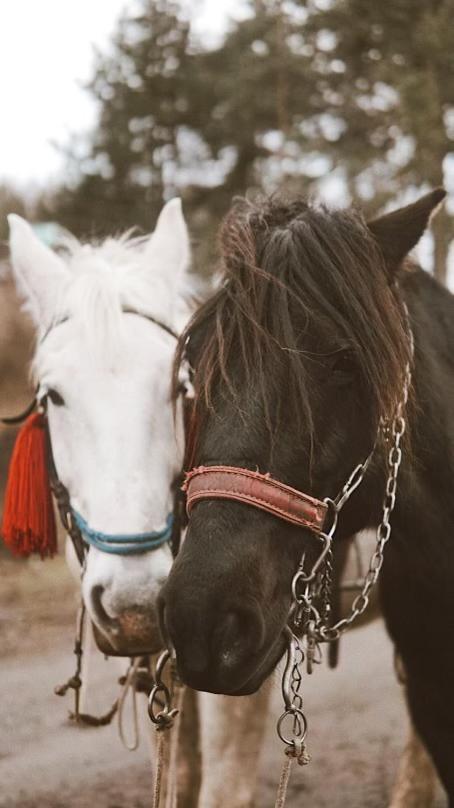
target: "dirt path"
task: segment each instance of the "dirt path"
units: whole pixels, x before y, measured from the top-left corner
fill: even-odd
[[[391,646],[381,621],[377,620],[372,624],[353,631],[342,640],[340,667],[335,672],[323,667],[305,680],[305,706],[310,725],[308,744],[312,757],[312,763],[303,769],[294,769],[290,790],[289,808],[308,806],[314,808],[385,808],[391,791],[400,754],[405,743],[407,731],[407,718],[400,688],[394,677]],[[272,797],[277,779],[276,759],[279,754],[272,729],[270,733],[265,757],[263,799],[261,806],[272,808]],[[440,788],[437,794],[436,808],[442,808],[447,805]]]
[[[3,655],[0,673],[0,808],[150,808],[151,775],[146,738],[134,754],[124,750],[113,727],[80,730],[69,723],[66,715],[71,703],[53,695],[53,686],[65,680],[72,671],[72,617],[74,609],[73,589],[61,561],[49,565],[30,565],[24,573],[20,567],[0,567],[2,586],[0,601],[0,638]],[[309,743],[314,762],[303,770],[295,768],[287,808],[307,805],[316,808],[385,808],[406,734],[406,717],[401,695],[392,670],[391,648],[379,621],[353,632],[343,640],[341,666],[335,673],[323,667],[305,681],[305,703],[310,725]],[[283,753],[274,733],[274,721],[281,708],[279,690],[276,686],[275,708],[268,727],[258,808],[272,808]],[[97,657],[92,671],[91,708],[104,712],[116,694],[117,663]],[[436,808],[442,808],[446,803],[440,793]],[[56,612],[55,603],[64,604]],[[144,713],[144,727],[149,727]]]
[[[66,680],[72,669],[70,634],[66,633],[56,642],[54,651],[27,658],[26,663],[18,657],[2,666],[0,686],[2,694],[2,731],[0,745],[0,805],[5,808],[45,808],[82,807],[94,805],[101,807],[146,806],[151,783],[146,744],[134,753],[127,752],[120,744],[113,727],[78,729],[67,720],[67,712],[71,704],[70,698],[60,699],[53,695],[53,686]],[[99,697],[91,703],[94,708],[103,712],[112,702],[116,693],[113,684],[118,674],[114,664],[99,660],[92,684]]]

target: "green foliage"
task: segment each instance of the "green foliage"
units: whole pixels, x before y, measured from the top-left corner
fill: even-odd
[[[304,8],[308,16],[305,28],[308,46],[312,51],[318,104],[337,122],[339,137],[324,144],[336,163],[342,165],[353,198],[370,199],[369,208],[375,212],[388,199],[404,191],[411,185],[418,187],[443,185],[443,161],[453,151],[454,131],[454,0],[395,0],[391,3],[365,0],[333,0],[327,3],[316,0],[298,0],[297,5]],[[450,218],[443,212],[435,221],[436,255],[436,272],[443,280],[449,243],[454,234]]]
[[[442,160],[453,147],[454,131],[448,132],[444,117],[454,110],[454,28],[450,22],[454,12],[454,0],[430,0],[420,3],[410,0],[396,0],[392,3],[371,3],[366,0],[338,0],[322,9],[318,0],[300,1],[308,13],[306,36],[313,53],[314,70],[317,74],[317,91],[323,108],[342,122],[342,133],[334,147],[337,154],[342,155],[351,177],[360,175],[360,160],[365,167],[370,161],[379,160],[386,164],[398,186],[404,184],[440,183],[442,179]],[[397,154],[403,138],[408,138],[407,153]]]
[[[249,188],[266,186],[268,178],[263,168],[263,161],[276,155],[282,157],[283,145],[297,136],[300,122],[310,110],[311,67],[306,57],[291,47],[292,37],[297,36],[299,25],[281,9],[281,3],[252,2],[254,15],[235,26],[218,49],[197,55],[198,82],[203,89],[197,109],[198,131],[215,155],[226,149],[234,149],[234,159],[225,179],[226,194],[242,192]],[[274,134],[278,148],[267,145],[270,134]]]

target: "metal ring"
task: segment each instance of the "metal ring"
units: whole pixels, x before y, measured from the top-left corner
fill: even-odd
[[[170,712],[170,702],[171,704],[170,692],[167,686],[161,683],[162,684],[156,684],[151,690],[148,701],[148,713],[152,722],[158,725],[163,724]],[[154,706],[158,694],[163,694],[164,706],[158,703],[159,711],[155,713]]]
[[[292,581],[292,595],[295,601],[299,604],[306,601],[307,593],[307,586],[306,586],[301,594],[298,594],[299,584],[301,583],[307,585],[311,579],[310,574],[306,575],[302,569],[299,569],[295,574]]]
[[[278,736],[283,743],[287,745],[294,745],[296,739],[303,743],[306,737],[308,728],[307,721],[303,711],[299,708],[292,706],[286,710],[280,717],[277,723],[277,732]],[[281,728],[284,721],[289,716],[297,717],[302,722],[302,734],[294,735],[294,739],[288,739],[284,736]]]

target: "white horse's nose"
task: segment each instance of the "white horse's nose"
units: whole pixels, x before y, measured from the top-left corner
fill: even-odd
[[[97,630],[95,634],[100,648],[106,653],[123,653],[128,656],[137,653],[154,653],[161,648],[161,635],[159,630],[156,604],[158,593],[170,570],[172,559],[170,548],[166,546],[149,552],[124,557],[106,553],[90,547],[82,582],[83,597],[90,617]],[[105,641],[97,639],[102,635]]]
[[[90,590],[89,597],[89,611],[95,627],[95,636],[99,649],[106,654],[113,653],[127,656],[156,653],[163,646],[154,602],[148,607],[142,606],[130,606],[121,610],[113,617],[107,610],[103,601],[109,597],[103,586],[97,585]]]
[[[96,625],[104,632],[113,639],[120,634],[120,626],[117,618],[110,616],[105,609],[102,600],[104,591],[104,587],[101,585],[96,585],[91,589],[90,594],[91,611]]]

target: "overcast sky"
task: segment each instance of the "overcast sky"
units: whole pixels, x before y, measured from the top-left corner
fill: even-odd
[[[66,143],[70,134],[87,130],[95,121],[95,106],[81,85],[91,76],[93,63],[93,46],[105,49],[122,9],[135,7],[135,0],[0,0],[0,181],[7,179],[24,188],[57,177],[62,170],[63,160],[51,143]],[[185,4],[191,12],[196,33],[213,38],[220,35],[228,18],[240,15],[241,0],[186,0]]]

